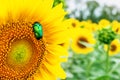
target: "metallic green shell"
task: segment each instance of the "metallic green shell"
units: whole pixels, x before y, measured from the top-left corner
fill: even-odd
[[[43,31],[42,26],[39,22],[35,22],[33,25],[33,31],[36,38],[37,39],[39,40],[40,39],[43,37]]]

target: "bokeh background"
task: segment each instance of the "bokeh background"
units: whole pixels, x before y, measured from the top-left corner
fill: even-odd
[[[93,21],[93,22],[97,22],[101,20],[102,19],[107,19],[111,21],[116,20],[120,21],[120,4],[119,6],[120,1],[118,0],[64,0],[65,2],[66,7],[65,5],[65,7],[66,11],[70,12],[69,17],[73,17],[76,18],[81,21],[84,20],[89,20],[89,19]]]
[[[66,19],[71,19],[67,25],[70,32],[70,36],[74,36],[67,40],[71,43],[66,43],[62,46],[65,46],[66,50],[68,50],[69,54],[68,61],[64,63],[62,63],[62,66],[66,72],[67,76],[66,80],[120,80],[120,40],[119,42],[120,36],[120,21],[120,0],[55,0],[53,7],[62,2],[64,5],[63,7],[68,13],[65,18]],[[78,47],[75,46],[74,43],[77,40],[74,40],[77,35],[80,37],[82,36],[82,38],[85,37],[86,39],[81,40],[84,41],[88,42],[87,44],[81,43],[80,43],[79,47],[80,45],[81,49],[77,49]],[[109,44],[106,44],[110,39],[109,38],[108,40],[109,35],[107,34],[111,34],[113,38],[114,37]],[[94,37],[95,43],[91,45],[90,43],[92,43],[92,39],[91,34],[95,36],[92,37]],[[91,50],[85,49],[84,48],[90,47],[89,46],[93,49]],[[100,38],[103,37],[103,43]],[[104,42],[107,38],[108,39],[106,42],[105,44]],[[77,28],[70,28],[72,27],[76,27],[77,25]],[[80,30],[78,32],[78,28],[79,26]],[[115,33],[115,35],[112,35],[112,33]],[[66,45],[68,46],[66,49]],[[107,45],[107,49],[105,46]],[[73,44],[74,46],[74,47],[72,46]],[[104,30],[102,29],[105,28]],[[88,32],[91,31],[90,33]],[[106,35],[108,36],[103,36]]]

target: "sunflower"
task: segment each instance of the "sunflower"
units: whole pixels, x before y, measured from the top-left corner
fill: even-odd
[[[111,25],[113,30],[114,31],[118,34],[120,34],[120,23],[118,21],[114,20]]]
[[[104,19],[103,19],[99,21],[99,25],[101,25],[105,27],[109,25],[110,23],[108,20]]]
[[[72,42],[71,47],[73,51],[77,53],[81,53],[85,54],[90,52],[93,51],[93,44],[95,44],[95,41],[91,31],[88,30],[83,28],[82,29],[80,28],[78,29],[76,29],[76,33],[74,33],[73,41]],[[80,42],[88,43],[86,44],[88,45],[86,45]]]
[[[105,19],[101,19],[98,24],[98,29],[100,29],[104,28],[108,26],[110,26],[110,22],[109,21]]]
[[[97,26],[99,26],[95,23],[86,22],[85,26],[84,24],[84,28],[85,28],[93,32],[97,31]]]
[[[62,4],[56,5],[58,6],[53,7],[53,4],[54,0],[0,0],[0,6],[1,4],[0,11],[0,80],[55,80],[58,78],[63,78],[63,79],[67,76],[61,67],[61,62],[68,56],[67,52],[60,44],[64,43],[67,39],[66,28],[63,23],[63,19],[66,13],[62,8]]]
[[[69,27],[72,28],[80,27],[80,22],[76,19],[72,18],[67,20],[68,22]]]
[[[69,35],[68,34],[69,38],[70,40],[71,38],[71,36],[72,38],[76,28],[80,28],[80,26],[81,26],[79,21],[78,20],[74,18],[71,18],[64,21],[65,22],[65,26],[66,26],[68,31],[67,31]],[[69,46],[68,42],[67,43]]]
[[[86,27],[88,23],[90,24],[92,22],[82,21],[80,23],[80,28],[82,28]]]
[[[120,43],[118,39],[116,39],[112,41],[110,45],[109,55],[112,56],[118,54],[120,51]],[[106,44],[104,47],[106,51],[108,46]]]

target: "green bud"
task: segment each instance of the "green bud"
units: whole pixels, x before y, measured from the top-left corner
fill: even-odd
[[[102,30],[98,31],[98,40],[103,43],[106,44],[110,44],[116,37],[116,33],[113,31],[112,31],[111,27],[106,27],[108,28],[103,28]]]

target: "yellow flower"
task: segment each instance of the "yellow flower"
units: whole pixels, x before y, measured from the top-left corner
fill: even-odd
[[[92,20],[88,19],[86,22],[88,23],[92,23]]]
[[[93,32],[97,31],[98,30],[97,27],[98,25],[95,23],[88,23],[88,22],[84,25],[84,29],[85,28]]]
[[[98,26],[99,24],[98,28],[101,29],[110,25],[110,22],[108,20],[104,19],[103,19],[99,21]]]
[[[93,28],[91,28],[93,32],[97,31],[98,29],[98,24],[94,23],[93,23],[91,27]]]
[[[77,19],[71,18],[67,20],[68,23],[66,24],[70,27],[68,28],[73,28],[80,27],[80,23]]]
[[[112,56],[118,54],[120,51],[120,43],[118,39],[116,39],[112,41],[110,45],[109,55]],[[106,44],[104,47],[106,51],[108,46]]]
[[[113,21],[111,25],[112,26],[112,30],[116,32],[118,34],[120,34],[120,23],[117,21]]]
[[[0,0],[0,50],[0,79],[3,80],[55,80],[59,77],[64,79],[66,76],[65,72],[63,70],[60,65],[62,61],[63,60],[68,56],[67,51],[59,44],[66,42],[66,28],[63,23],[63,19],[66,13],[62,8],[62,4],[60,4],[55,7],[52,5],[54,1],[55,0]]]
[[[88,30],[83,28],[81,29],[80,27],[79,29],[77,28],[75,33],[74,34],[73,40],[71,45],[71,49],[72,48],[74,52],[78,53],[82,53],[85,54],[90,52],[93,51],[93,44],[95,44],[95,41],[91,31]],[[89,47],[87,44],[87,46],[81,43],[82,42],[89,44]]]
[[[71,18],[66,20],[65,19],[65,24],[68,29],[69,38],[73,37],[75,27],[76,28],[80,28],[80,26],[81,26],[79,21],[77,19]]]
[[[85,21],[81,21],[80,24],[81,29],[82,28],[86,27],[89,22],[90,25],[90,22]]]

